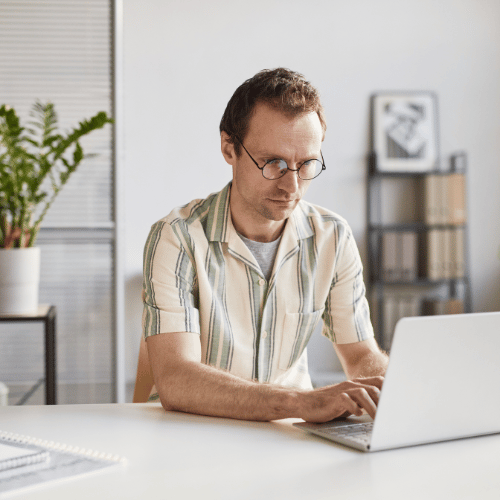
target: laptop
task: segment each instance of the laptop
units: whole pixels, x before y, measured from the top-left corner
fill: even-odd
[[[477,436],[500,433],[500,312],[404,318],[397,323],[391,350],[390,360],[374,421],[368,415],[335,420],[320,424],[302,422],[293,424],[301,429],[362,451],[371,452]]]

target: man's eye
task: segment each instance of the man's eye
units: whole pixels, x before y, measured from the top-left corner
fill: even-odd
[[[277,165],[279,164],[281,160],[279,159],[271,159],[266,162],[266,163],[270,165]]]

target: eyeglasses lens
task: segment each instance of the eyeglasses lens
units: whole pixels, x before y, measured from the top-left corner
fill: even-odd
[[[263,174],[265,178],[273,180],[282,177],[286,172],[288,168],[287,164],[284,160],[280,160],[276,159],[266,163],[263,169]]]
[[[285,174],[288,168],[287,164],[284,160],[280,160],[273,160],[265,164],[262,172],[264,177],[271,180],[279,179]],[[301,179],[308,180],[315,178],[321,173],[323,165],[321,161],[317,160],[310,160],[301,165],[298,174]]]

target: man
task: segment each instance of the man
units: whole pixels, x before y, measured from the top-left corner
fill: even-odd
[[[155,384],[164,409],[251,420],[268,420],[295,417],[314,422],[328,421],[336,417],[366,412],[374,417],[387,360],[374,341],[362,277],[362,266],[351,231],[345,220],[327,210],[301,201],[306,189],[325,168],[321,148],[326,126],[323,110],[316,89],[299,74],[282,68],[261,71],[239,87],[229,102],[221,122],[221,149],[225,160],[233,167],[233,181],[220,192],[177,209],[152,227],[144,253],[144,307],[143,325]],[[349,381],[332,386],[313,390],[307,368],[306,345],[319,319],[323,318],[323,334],[332,341]]]

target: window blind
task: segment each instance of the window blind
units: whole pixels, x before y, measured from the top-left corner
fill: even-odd
[[[97,155],[83,161],[56,199],[44,220],[38,241],[42,254],[40,302],[57,305],[57,325],[58,383],[87,386],[84,390],[60,391],[65,396],[61,403],[103,402],[113,400],[113,298],[114,250],[113,161],[112,126],[106,125],[104,129],[93,132],[81,141],[84,152]],[[0,104],[12,105],[20,116],[23,124],[27,124],[32,106],[36,99],[53,102],[58,115],[60,130],[68,131],[83,119],[89,118],[99,111],[105,111],[111,116],[113,107],[112,10],[110,0],[88,0],[81,2],[70,0],[30,0],[8,1],[1,0],[0,5]],[[0,331],[0,380],[16,384],[35,377],[32,367],[37,357],[44,358],[40,346],[27,331],[29,326],[3,327]],[[21,357],[2,355],[15,349],[23,353]]]

